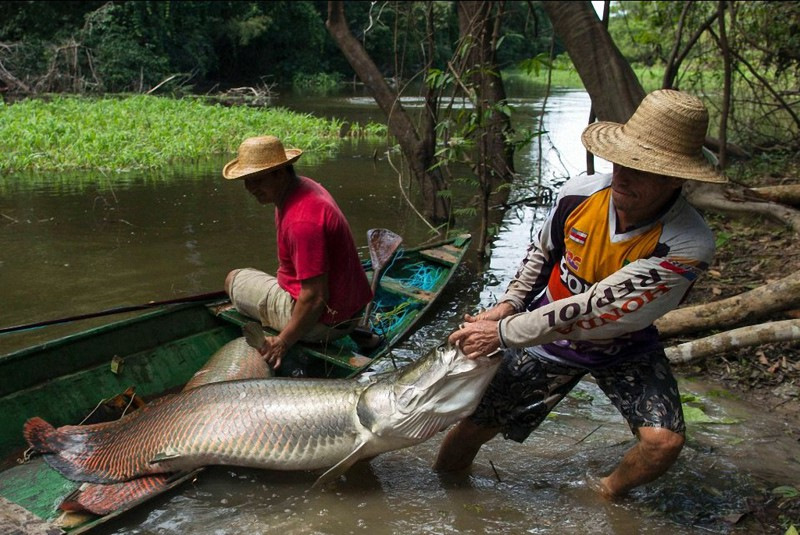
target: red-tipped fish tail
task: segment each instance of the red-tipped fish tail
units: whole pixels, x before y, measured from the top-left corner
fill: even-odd
[[[143,500],[168,488],[169,484],[169,479],[167,475],[147,476],[116,484],[86,484],[65,498],[59,506],[61,510],[71,512],[87,512],[98,515],[105,515],[115,511],[128,509]]]
[[[50,445],[54,442],[58,441],[57,434],[54,427],[41,418],[37,417],[32,417],[24,424],[23,431],[23,435],[29,445],[37,451],[42,453],[46,453],[59,451],[64,448],[57,445]]]
[[[117,421],[89,425],[65,426],[55,429],[41,418],[31,418],[24,426],[23,433],[30,446],[36,451],[43,454],[47,463],[67,478],[76,481],[84,481],[94,483],[116,483],[149,473],[157,473],[161,470],[150,470],[148,460],[132,454],[148,442],[148,435],[154,427],[150,422],[154,413],[160,414],[157,408],[167,402],[172,396],[168,396],[139,409]]]

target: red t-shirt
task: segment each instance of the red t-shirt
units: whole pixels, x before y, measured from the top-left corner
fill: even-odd
[[[300,183],[285,200],[282,207],[275,210],[279,266],[277,273],[278,284],[296,300],[301,292],[301,281],[327,273],[329,286],[329,302],[319,321],[331,325],[349,319],[366,305],[372,297],[371,289],[358,255],[348,222],[329,192],[317,182],[305,177],[300,177]]]

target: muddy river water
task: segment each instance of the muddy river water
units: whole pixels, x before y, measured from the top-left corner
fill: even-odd
[[[471,472],[443,477],[430,470],[442,435],[421,445],[383,455],[355,467],[332,489],[310,491],[315,475],[217,467],[206,470],[197,479],[107,525],[100,532],[122,534],[202,533],[225,534],[256,533],[308,534],[591,533],[625,534],[744,533],[758,526],[746,517],[752,500],[775,488],[800,482],[800,448],[785,424],[761,407],[747,405],[716,386],[681,377],[682,392],[691,394],[707,422],[689,422],[687,445],[670,473],[621,501],[604,501],[586,487],[586,473],[607,473],[634,442],[624,422],[592,381],[585,381],[523,445],[495,438],[482,449]],[[229,154],[159,172],[139,172],[111,177],[85,175],[0,178],[0,326],[91,312],[106,308],[219,290],[229,268],[247,266],[274,269],[275,239],[271,211],[258,205],[239,184],[224,183],[219,173]],[[383,146],[347,141],[335,158],[302,158],[297,171],[325,183],[349,218],[362,256],[367,258],[366,229],[388,227],[412,245],[430,238],[428,227],[407,206]],[[463,314],[492,304],[503,291],[546,208],[521,205],[507,211],[487,263],[470,256],[441,303],[428,317],[422,328],[396,351],[397,358],[413,359],[427,352],[455,328]],[[541,142],[518,153],[517,170],[530,181],[556,187],[568,175],[586,167],[579,136],[589,114],[589,98],[584,92],[564,92],[549,96]],[[285,102],[301,110],[360,117],[381,117],[368,97],[344,97]],[[85,322],[0,338],[0,354],[92,324]],[[541,98],[512,98],[516,122],[530,125],[539,118]],[[598,171],[610,170],[606,162],[597,162]]]

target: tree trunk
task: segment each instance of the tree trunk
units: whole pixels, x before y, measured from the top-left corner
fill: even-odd
[[[467,68],[476,70],[472,77],[473,85],[478,88],[477,96],[481,110],[488,115],[485,131],[487,158],[480,164],[489,169],[496,180],[510,181],[514,171],[513,159],[514,153],[511,145],[506,139],[511,130],[511,121],[509,116],[497,110],[497,106],[506,104],[506,95],[496,62],[496,47],[502,12],[493,12],[494,8],[501,9],[493,2],[462,1],[457,3],[459,30],[462,43],[467,36],[476,41],[470,48],[467,60]]]
[[[471,167],[479,181],[481,225],[478,248],[479,254],[485,256],[487,247],[491,197],[496,194],[498,186],[512,181],[514,172],[513,159],[514,153],[509,137],[511,130],[511,118],[499,108],[506,105],[506,95],[496,62],[496,50],[502,16],[502,2],[465,1],[457,3],[460,41],[458,49],[467,51],[459,71],[465,73],[471,94],[466,96],[473,100],[477,117],[477,127],[470,135],[477,148],[477,156]],[[507,190],[502,190],[500,202],[507,200]]]
[[[777,281],[730,298],[706,304],[681,308],[671,311],[654,323],[662,337],[666,338],[713,329],[720,329],[762,318],[770,314],[800,306],[800,271]]]
[[[449,201],[437,193],[447,188],[444,179],[438,170],[429,170],[434,162],[433,158],[435,146],[429,146],[431,142],[430,136],[420,136],[410,116],[405,110],[400,102],[399,95],[390,88],[379,70],[359,41],[352,35],[344,15],[344,3],[340,1],[329,1],[326,26],[334,40],[360,79],[370,91],[379,106],[386,115],[390,133],[396,137],[413,176],[420,186],[423,198],[423,212],[426,217],[437,223],[442,223],[450,220],[450,208]]]
[[[625,122],[633,113],[645,95],[644,91],[631,67],[621,54],[596,14],[590,1],[545,1],[541,2],[550,19],[554,29],[563,42],[591,99],[597,118],[602,121]]]
[[[685,364],[710,356],[745,347],[755,346],[767,343],[774,343],[800,340],[800,319],[788,320],[745,327],[718,334],[665,349],[666,355],[672,363]]]

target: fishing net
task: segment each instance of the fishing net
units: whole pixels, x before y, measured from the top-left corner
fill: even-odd
[[[403,295],[396,294],[379,287],[374,300],[374,304],[369,322],[370,329],[376,334],[388,340],[392,340],[396,336],[401,333],[415,320],[420,309],[424,307],[426,303]],[[448,269],[421,262],[405,265],[396,263],[403,255],[402,250],[395,255],[384,274],[410,293],[421,291],[432,292],[439,288],[446,278],[448,273]],[[356,343],[349,336],[334,342],[340,347],[345,350],[357,352],[359,348]]]

